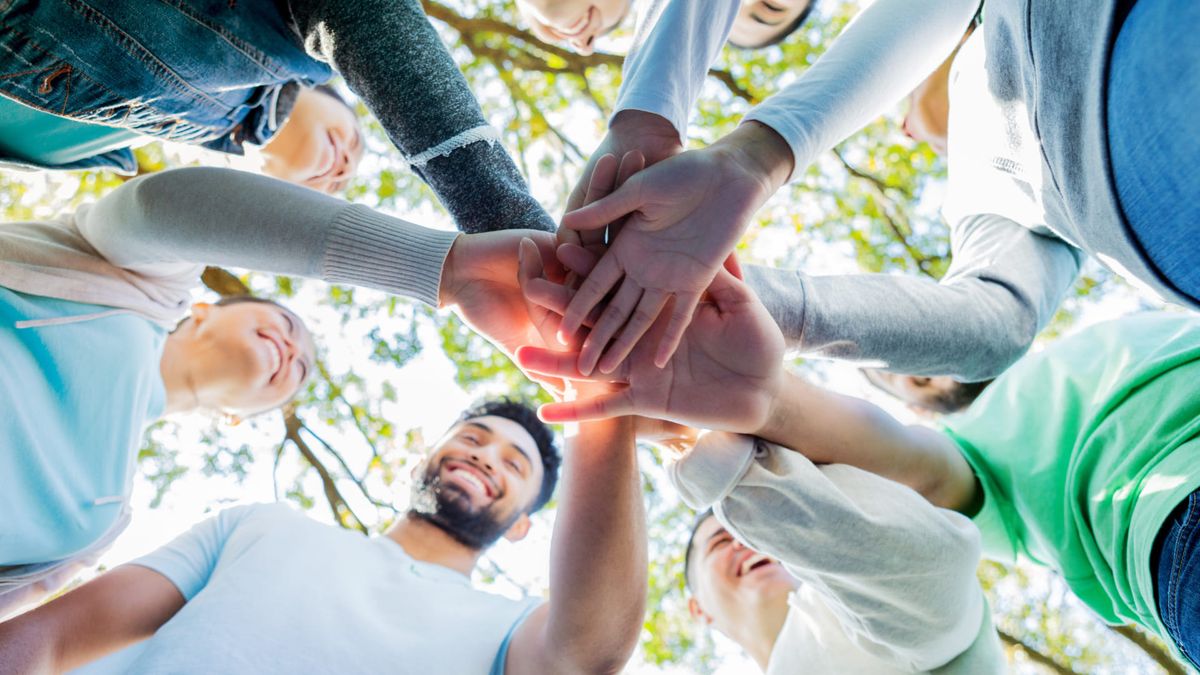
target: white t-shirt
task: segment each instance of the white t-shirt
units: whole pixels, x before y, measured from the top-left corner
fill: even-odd
[[[535,599],[516,601],[473,588],[468,577],[443,566],[413,560],[396,542],[385,537],[368,538],[357,533],[321,524],[280,503],[231,508],[200,524],[171,543],[134,563],[160,572],[175,584],[189,602],[148,641],[77,672],[91,675],[101,673],[386,673],[486,675],[499,663],[501,673],[508,636],[537,603]]]

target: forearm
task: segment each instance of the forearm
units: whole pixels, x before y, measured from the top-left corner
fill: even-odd
[[[917,375],[948,375],[965,382],[994,378],[1025,353],[1039,330],[1050,320],[1077,273],[1079,262],[1073,250],[1062,241],[1038,235],[1003,218],[986,216],[958,227],[952,232],[953,264],[941,283],[917,276],[870,274],[815,277],[795,271],[745,265],[746,279],[782,329],[789,346],[811,355],[877,364],[895,372]]]
[[[833,43],[827,52],[795,82],[749,113],[745,120],[755,120],[772,127],[787,139],[794,153],[796,171],[800,171],[822,152],[832,147],[878,116],[922,82],[955,48],[969,24],[978,6],[978,0],[880,0],[863,10]]]
[[[952,441],[943,434],[925,427],[904,425],[870,402],[822,389],[789,372],[779,394],[774,400],[766,425],[755,434],[761,438],[801,453],[814,463],[850,465],[910,487],[936,506],[961,511],[973,501],[977,487],[974,474]]]
[[[684,0],[663,0],[668,3],[659,16],[651,16],[639,27],[634,46],[623,65],[623,80],[615,107],[616,113],[626,110],[638,110],[660,115],[671,123],[681,138],[686,135],[690,113],[703,87],[710,65],[718,56],[731,29],[739,7],[739,0],[710,0],[703,2]]]
[[[557,652],[556,662],[578,668],[577,672],[617,672],[623,667],[636,644],[644,614],[647,585],[647,561],[644,507],[634,441],[634,419],[621,418],[579,425],[578,434],[567,442],[559,504],[551,547],[550,606],[545,644]]]
[[[133,565],[126,565],[115,569],[44,605],[0,625],[0,663],[7,668],[2,672],[57,673],[71,670],[151,635],[183,606],[184,600],[177,588],[165,577],[151,570]],[[8,669],[10,663],[21,666]]]
[[[432,188],[462,231],[471,232],[511,229],[555,230],[555,223],[529,193],[527,185],[485,118],[465,79],[417,0],[291,0],[292,16],[308,48],[333,64],[353,91],[360,96],[379,121],[406,160]]]
[[[0,662],[4,667],[3,672],[27,675],[41,675],[61,672],[63,669],[57,665],[57,641],[37,622],[33,611],[0,624]]]
[[[229,169],[187,168],[161,172],[132,181],[106,196],[79,219],[80,231],[105,258],[117,265],[131,268],[165,262],[186,262],[235,267],[369,287],[422,300],[436,307],[442,266],[456,233],[432,230],[289,183]]]

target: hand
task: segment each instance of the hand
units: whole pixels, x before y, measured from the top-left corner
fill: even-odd
[[[609,393],[575,401],[547,404],[539,410],[544,420],[555,422],[575,421],[625,415],[637,415],[665,419],[685,425],[743,433],[755,433],[767,423],[784,376],[782,362],[784,343],[782,333],[748,286],[718,264],[718,274],[674,355],[662,369],[652,366],[654,347],[649,340],[637,345],[627,360],[610,374],[583,375],[577,367],[577,353],[553,351],[536,347],[524,347],[517,351],[517,361],[524,369],[544,375],[575,380],[609,381],[621,386]],[[533,301],[564,307],[567,295],[545,292],[544,283],[539,291],[529,293]],[[657,339],[665,329],[668,317],[662,316],[653,325],[649,336]]]
[[[682,152],[683,148],[678,130],[665,118],[656,114],[635,110],[622,110],[615,115],[610,125],[609,131],[591,157],[582,174],[567,200],[566,209],[568,213],[594,201],[597,197],[589,195],[599,163],[607,154],[621,159],[629,152],[640,152],[645,161],[645,166],[650,166]],[[605,240],[603,228],[582,232],[560,227],[559,232],[559,242],[579,244],[599,252],[595,247],[603,246]]]
[[[518,272],[522,255],[532,255],[538,259],[537,274],[554,279],[562,280],[562,270],[552,262],[548,267],[542,265],[541,258],[554,261],[555,239],[552,233],[530,230],[502,230],[491,232],[461,235],[454,242],[444,264],[439,294],[439,307],[452,307],[468,326],[488,339],[511,358],[520,345],[550,345],[557,332],[560,317],[535,304],[527,302],[522,291]],[[530,377],[560,396],[564,387],[560,379]]]
[[[621,230],[563,313],[562,334],[572,337],[591,313],[612,294],[580,351],[579,372],[589,375],[598,364],[602,372],[612,372],[626,357],[671,301],[670,319],[656,338],[658,349],[649,363],[661,368],[675,351],[702,295],[741,236],[751,216],[791,174],[791,151],[783,139],[767,127],[751,122],[707,149],[686,152],[639,172],[611,194],[563,217],[563,227],[591,232],[628,216]]]

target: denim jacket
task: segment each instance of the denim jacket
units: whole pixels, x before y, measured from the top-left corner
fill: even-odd
[[[332,68],[307,54],[301,39],[272,0],[165,0],[161,2],[128,2],[120,0],[0,0],[0,93],[29,106],[76,120],[117,126],[162,139],[195,144],[223,152],[240,154],[244,141],[260,144],[272,137],[290,110],[291,97],[280,94],[300,83],[313,86],[332,77]],[[107,168],[130,173],[137,171],[131,151],[123,149],[96,156],[59,169]],[[23,164],[1,156],[0,163]]]

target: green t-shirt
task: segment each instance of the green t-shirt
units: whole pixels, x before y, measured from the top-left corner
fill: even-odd
[[[1158,531],[1174,507],[1200,485],[1200,316],[1190,314],[1146,313],[1096,325],[1021,360],[993,384],[965,414],[945,421],[946,428],[978,475],[984,494],[984,505],[974,519],[983,534],[985,554],[1006,562],[1021,556],[1059,571],[1072,591],[1109,623],[1135,622],[1166,638],[1157,610],[1150,564],[1151,550]]]

